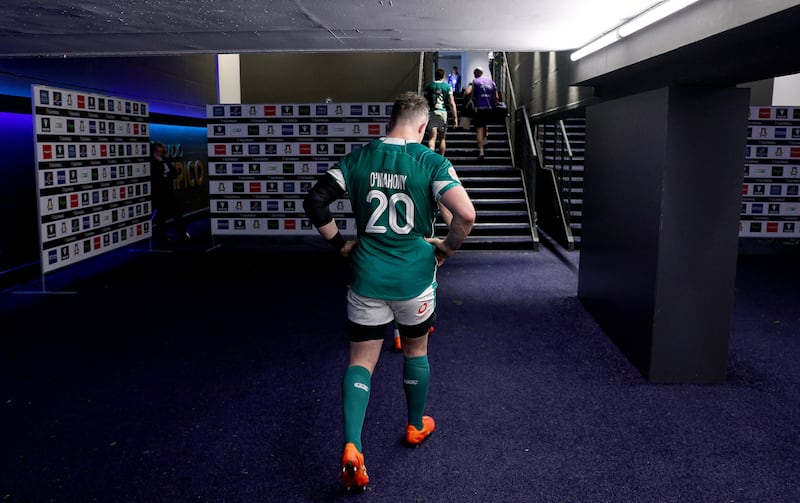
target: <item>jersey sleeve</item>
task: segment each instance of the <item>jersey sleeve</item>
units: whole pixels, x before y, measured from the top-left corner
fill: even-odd
[[[342,170],[338,163],[327,170],[326,174],[332,176],[339,186],[343,191],[347,191],[347,187]]]
[[[440,167],[435,174],[432,185],[432,195],[437,202],[441,199],[442,195],[452,188],[461,184],[455,169],[449,161],[445,161]]]

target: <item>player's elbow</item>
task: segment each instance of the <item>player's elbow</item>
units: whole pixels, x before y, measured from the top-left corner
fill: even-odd
[[[461,226],[467,229],[471,229],[474,224],[476,220],[476,213],[474,208],[471,204],[470,206],[461,210],[456,214],[453,215],[453,218],[459,221]]]
[[[476,218],[476,213],[474,209],[474,207],[468,214],[465,219],[465,221],[470,228],[475,224]]]
[[[316,227],[319,227],[326,224],[332,220],[332,214],[331,214],[328,202],[316,191],[312,189],[303,199],[303,208],[306,215]]]

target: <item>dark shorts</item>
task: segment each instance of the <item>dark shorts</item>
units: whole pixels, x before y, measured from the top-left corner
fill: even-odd
[[[434,113],[429,113],[429,121],[426,128],[426,132],[427,138],[430,138],[433,129],[435,128],[437,132],[437,139],[440,140],[445,138],[446,134],[446,125],[442,117]]]
[[[472,125],[477,128],[478,127],[484,127],[489,124],[494,122],[494,113],[493,109],[478,108],[475,115],[472,121]]]
[[[362,342],[372,340],[379,340],[385,338],[388,327],[393,324],[391,322],[377,326],[371,326],[359,325],[347,319],[347,331],[349,340],[353,342]],[[399,332],[402,337],[411,338],[417,338],[428,334],[435,323],[436,319],[435,311],[431,316],[424,321],[416,325],[404,325],[398,323],[397,327]]]

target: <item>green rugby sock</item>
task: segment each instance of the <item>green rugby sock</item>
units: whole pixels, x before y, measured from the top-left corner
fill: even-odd
[[[369,400],[371,376],[368,370],[361,366],[349,366],[345,372],[342,383],[342,403],[344,430],[344,443],[353,442],[360,453],[362,452],[361,435],[366,411]]]
[[[426,404],[430,377],[430,369],[427,355],[422,356],[405,358],[404,362],[403,377],[403,381],[408,411],[408,423],[413,425],[420,430],[423,427],[422,418]]]

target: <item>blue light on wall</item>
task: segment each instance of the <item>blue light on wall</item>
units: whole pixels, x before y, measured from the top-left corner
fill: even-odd
[[[0,94],[6,94],[4,95],[30,98],[31,92],[31,83],[27,81],[23,82],[11,79],[9,79],[5,76],[0,75]]]
[[[205,145],[207,141],[207,127],[185,126],[151,123],[150,126],[150,137],[151,141],[159,141],[166,144],[181,143],[195,143],[199,142]]]
[[[127,98],[148,102],[151,113],[170,115],[195,119],[206,119],[206,114],[205,106],[180,104],[176,103],[161,102],[139,96],[135,94],[126,95],[125,93],[117,91],[105,91],[89,90],[78,87],[66,85],[55,85],[55,87],[62,87],[66,89],[74,89],[87,92],[116,96],[122,98]],[[5,81],[0,74],[0,96],[4,95],[31,99],[31,82],[25,82]]]
[[[31,183],[35,180],[32,170],[35,165],[34,160],[34,135],[32,115],[14,113],[0,112],[0,135],[3,139],[4,146],[3,151],[3,161],[0,165],[4,177],[17,176],[22,172],[29,172]],[[3,185],[8,185],[9,179],[5,177]]]
[[[30,58],[0,61],[0,94],[30,98],[30,85],[41,84],[147,102],[152,113],[188,117],[196,119],[205,117],[205,105],[215,97],[216,82],[214,71],[214,54],[175,57],[89,58]]]

